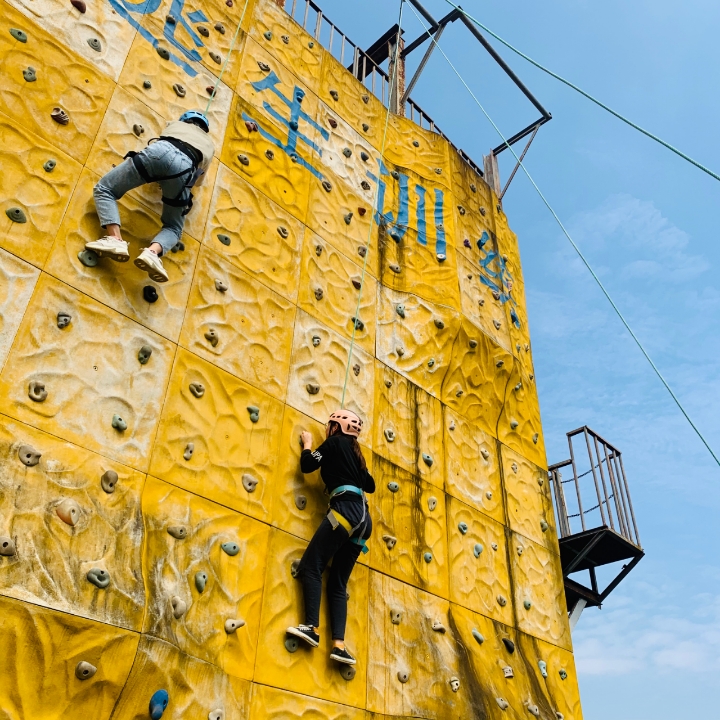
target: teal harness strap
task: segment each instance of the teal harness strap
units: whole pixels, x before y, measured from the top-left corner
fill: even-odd
[[[363,554],[367,554],[369,551],[369,549],[366,544],[366,540],[362,538],[351,538],[350,541],[360,546]]]
[[[358,495],[363,496],[363,490],[356,486],[350,485],[343,485],[338,487],[331,491],[330,495],[330,499],[339,494],[346,492],[352,492]]]

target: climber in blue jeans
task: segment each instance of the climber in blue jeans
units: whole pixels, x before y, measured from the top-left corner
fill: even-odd
[[[357,438],[362,430],[362,421],[353,411],[341,410],[332,413],[326,426],[326,440],[313,452],[311,447],[312,437],[309,432],[302,432],[301,471],[306,474],[321,469],[321,476],[330,497],[328,514],[323,519],[308,546],[299,565],[298,574],[302,582],[305,610],[305,624],[288,628],[287,633],[303,640],[314,648],[319,646],[319,619],[322,588],[322,573],[332,558],[327,585],[333,645],[330,658],[341,663],[353,665],[357,660],[346,650],[344,641],[347,616],[347,584],[360,552],[367,552],[366,542],[372,534],[372,523],[365,494],[375,492],[375,482],[367,469],[365,460]]]
[[[208,134],[210,128],[208,118],[200,111],[187,111],[179,119],[168,124],[160,137],[151,141],[141,152],[126,155],[124,162],[104,175],[94,188],[94,199],[100,223],[107,233],[104,237],[86,243],[85,248],[94,252],[100,257],[108,257],[119,262],[129,261],[128,243],[122,239],[120,216],[117,202],[125,193],[143,184],[158,182],[162,189],[163,212],[161,218],[162,228],[148,248],[144,248],[135,261],[135,265],[148,274],[152,280],[160,283],[169,281],[160,257],[179,242],[186,216],[192,205],[192,187],[201,183],[214,154],[214,145]]]

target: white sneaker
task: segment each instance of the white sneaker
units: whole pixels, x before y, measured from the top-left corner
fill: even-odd
[[[163,266],[161,259],[153,252],[149,248],[145,248],[134,262],[135,265],[142,270],[147,272],[152,281],[160,283],[167,282],[169,277]]]
[[[100,257],[107,257],[119,262],[127,262],[130,258],[127,242],[110,236],[107,236],[95,241],[86,242],[85,249],[94,251]]]

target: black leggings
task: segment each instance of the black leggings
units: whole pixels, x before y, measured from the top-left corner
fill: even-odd
[[[303,589],[305,609],[305,624],[314,627],[319,627],[319,620],[322,589],[322,574],[331,558],[332,564],[329,573],[327,588],[333,640],[344,640],[347,616],[347,585],[354,566],[362,550],[361,546],[351,541],[347,532],[341,525],[334,529],[326,516],[310,542],[302,558],[299,569]],[[362,515],[362,505],[356,501],[333,502],[333,507],[354,526],[360,522]],[[353,535],[368,540],[372,531],[372,522],[366,508],[366,516],[362,526]]]

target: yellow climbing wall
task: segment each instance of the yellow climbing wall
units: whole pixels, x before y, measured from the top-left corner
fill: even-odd
[[[131,720],[150,717],[150,699],[161,689],[170,695],[164,718],[238,719],[536,718],[582,719],[550,498],[517,241],[492,190],[445,140],[403,118],[390,116],[382,162],[385,107],[272,0],[91,0],[0,0],[0,640],[0,717]],[[237,41],[209,112],[216,153],[178,246],[163,259],[171,281],[158,287],[130,263],[83,264],[77,254],[100,233],[92,199],[93,185],[130,150],[139,150],[185,109],[204,108],[240,22]],[[301,592],[291,571],[327,508],[320,477],[299,473],[299,433],[308,429],[319,444],[327,415],[339,405],[347,369],[348,403],[365,421],[361,442],[379,489],[369,500],[376,530],[350,581],[347,641],[359,664],[343,673],[329,658],[326,607],[319,650],[286,648],[284,629],[301,620]],[[133,257],[160,227],[158,188],[145,185],[122,198],[124,233]]]

